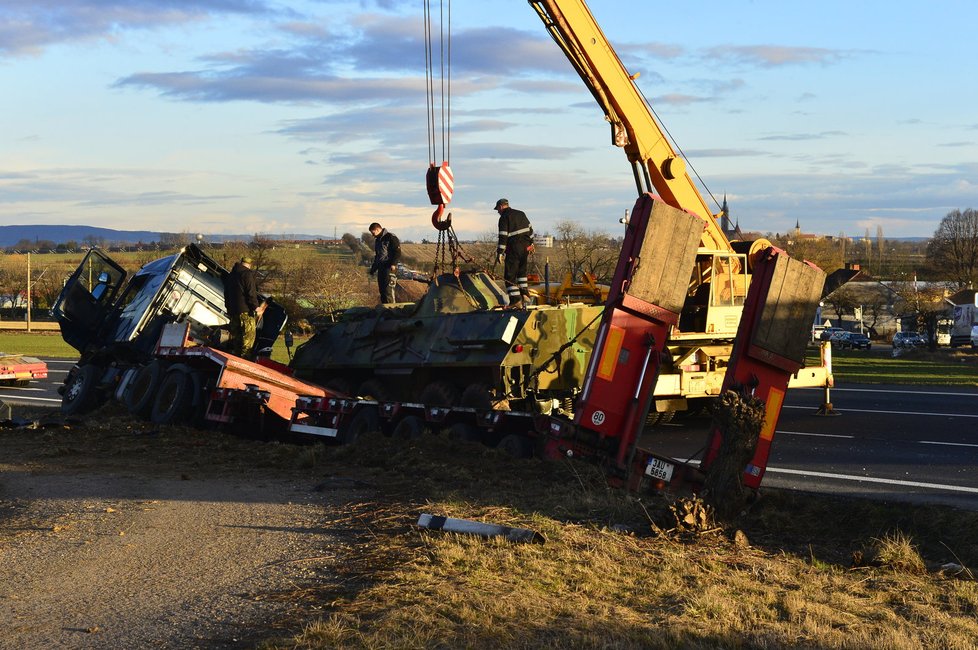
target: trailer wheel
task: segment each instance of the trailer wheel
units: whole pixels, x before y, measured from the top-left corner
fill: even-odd
[[[347,426],[342,429],[339,434],[339,440],[344,444],[351,444],[357,441],[361,436],[380,430],[380,418],[376,407],[370,406],[361,407],[353,417]]]
[[[193,390],[194,382],[188,374],[179,370],[170,370],[165,376],[161,384],[150,414],[150,419],[156,424],[174,424],[187,421],[192,414]]]
[[[155,360],[139,368],[127,388],[123,398],[124,404],[131,415],[144,419],[148,417],[164,375],[164,367],[162,361]]]
[[[533,454],[533,442],[526,436],[518,434],[510,434],[503,437],[498,443],[497,448],[514,458],[530,458]]]
[[[422,391],[419,397],[419,401],[427,406],[450,407],[458,404],[460,397],[458,389],[451,383],[441,380],[437,380],[428,384]]]
[[[475,425],[465,422],[457,422],[447,429],[447,436],[449,440],[461,442],[473,442],[484,443],[485,441],[482,431]]]
[[[74,373],[70,373],[65,382],[61,408],[62,412],[67,415],[80,415],[95,409],[98,405],[97,392],[97,384],[103,373],[103,369],[99,366],[92,364],[87,364],[78,368]]]
[[[412,415],[408,415],[401,419],[396,425],[392,433],[392,437],[399,440],[412,440],[421,438],[429,432],[426,422],[422,418]]]

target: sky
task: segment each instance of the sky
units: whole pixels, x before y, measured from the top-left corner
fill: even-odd
[[[376,220],[404,239],[436,239],[424,178],[430,161],[425,84],[424,3],[418,0],[97,0],[0,0],[0,225],[65,224],[200,234],[359,234]],[[973,35],[978,3],[961,2],[705,0],[691,4],[645,0],[591,0],[590,9],[620,57],[695,172],[708,203],[728,198],[731,215],[744,230],[783,234],[799,222],[804,232],[849,236],[929,237],[950,210],[978,207],[978,85],[968,81],[977,59]],[[621,149],[612,146],[604,115],[525,0],[457,0],[451,4],[451,133],[442,139],[440,65],[436,71],[435,163],[448,155],[457,186],[449,208],[460,239],[481,237],[495,230],[494,202],[502,196],[527,213],[540,235],[569,220],[590,231],[620,234],[619,220],[637,197],[632,172]],[[445,0],[432,3],[436,35],[450,6]]]

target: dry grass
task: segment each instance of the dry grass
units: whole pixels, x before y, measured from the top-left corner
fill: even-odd
[[[978,638],[978,589],[975,582],[927,571],[915,540],[919,535],[933,562],[978,560],[978,515],[926,507],[914,509],[788,494],[771,494],[756,505],[742,524],[751,544],[736,543],[733,529],[697,534],[654,534],[646,510],[665,529],[670,501],[650,499],[643,503],[603,487],[599,473],[588,467],[501,459],[492,451],[475,447],[451,450],[455,460],[448,461],[448,442],[437,439],[400,447],[382,438],[358,449],[344,449],[327,460],[327,465],[339,462],[379,486],[377,502],[352,505],[328,524],[355,532],[357,538],[331,576],[302,596],[325,611],[291,639],[265,644],[269,648],[397,647],[536,648],[557,647],[612,648],[818,647],[823,648],[974,648]],[[547,537],[544,545],[523,545],[418,529],[413,524],[421,512],[531,528]],[[854,551],[873,546],[879,561],[872,566],[853,566]]]

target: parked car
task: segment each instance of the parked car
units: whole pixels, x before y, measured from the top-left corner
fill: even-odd
[[[830,327],[822,330],[819,336],[819,340],[824,341],[831,340],[832,336],[845,331],[841,328],[837,327]]]
[[[970,340],[972,349],[978,349],[978,326],[973,326],[970,336]]]
[[[839,338],[837,344],[840,349],[863,349],[867,350],[871,349],[871,341],[867,335],[856,332],[844,332]]]
[[[894,335],[892,343],[894,348],[910,348],[923,347],[927,345],[926,337],[916,332],[908,332],[898,332]]]
[[[838,344],[848,333],[846,330],[840,330],[832,332],[828,340],[834,344]]]

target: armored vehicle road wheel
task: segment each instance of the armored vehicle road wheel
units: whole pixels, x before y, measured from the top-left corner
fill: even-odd
[[[355,442],[362,436],[380,429],[380,418],[376,407],[372,406],[365,406],[355,413],[353,417],[347,425],[340,430],[338,440],[345,444],[351,444]]]
[[[151,411],[150,418],[156,424],[174,424],[188,421],[192,415],[192,408],[194,383],[191,377],[185,372],[178,370],[172,370],[167,372],[162,382]]]
[[[452,384],[448,382],[440,380],[436,380],[428,384],[421,393],[419,397],[420,402],[428,406],[448,407],[458,405],[460,397],[458,389]]]
[[[387,401],[390,397],[390,393],[386,385],[379,379],[373,378],[362,383],[357,391],[357,396],[366,399],[380,401]]]
[[[123,399],[124,404],[131,415],[141,418],[145,418],[149,415],[165,373],[164,364],[158,360],[153,360],[148,364],[141,367],[137,370],[125,392]]]
[[[467,386],[463,392],[460,401],[461,406],[483,411],[492,409],[492,400],[489,387],[485,384],[478,383]]]
[[[80,367],[66,379],[62,400],[61,411],[67,415],[80,415],[95,409],[98,405],[97,384],[103,373],[103,369],[99,366],[92,364],[88,364]]]
[[[353,382],[346,378],[340,377],[339,377],[328,380],[324,386],[328,391],[337,393],[344,396],[352,396],[354,393],[354,387]]]
[[[392,435],[395,439],[404,440],[411,440],[421,438],[429,431],[426,423],[422,418],[412,415],[408,415],[400,420],[394,428]]]

